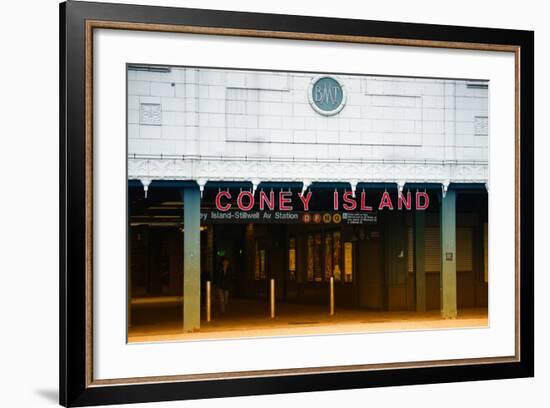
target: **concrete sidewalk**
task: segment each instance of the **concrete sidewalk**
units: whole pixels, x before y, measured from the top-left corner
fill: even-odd
[[[442,319],[438,310],[421,313],[403,311],[395,312],[380,312],[355,309],[336,308],[335,316],[329,316],[328,306],[284,303],[277,304],[275,319],[270,319],[268,305],[264,302],[252,300],[234,300],[229,303],[227,311],[224,315],[217,312],[214,304],[211,322],[206,322],[203,315],[200,330],[192,333],[182,333],[182,306],[180,302],[154,304],[150,302],[133,306],[132,316],[133,324],[129,331],[129,342],[144,342],[261,337],[370,332],[412,330],[423,330],[478,327],[486,327],[488,323],[487,309],[470,309],[460,310],[457,319]]]

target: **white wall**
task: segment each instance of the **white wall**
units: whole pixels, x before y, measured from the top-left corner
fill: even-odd
[[[480,85],[489,85],[484,81],[444,80],[424,78],[396,78],[375,76],[335,75],[345,88],[346,100],[344,108],[334,116],[321,115],[313,109],[308,98],[311,84],[318,74],[167,67],[148,70],[141,66],[128,68],[128,146],[130,178],[149,178],[222,180],[239,178],[264,180],[273,177],[273,171],[242,173],[244,162],[258,161],[263,167],[273,159],[284,160],[300,163],[294,175],[290,169],[285,176],[291,180],[301,180],[305,172],[312,181],[324,181],[342,174],[344,182],[352,175],[360,181],[427,181],[486,182],[488,151],[488,89],[479,89]],[[378,171],[349,165],[348,161],[400,162],[391,174],[380,164]],[[243,160],[223,164],[223,172],[212,174],[200,163],[229,157]],[[425,161],[438,162],[426,175],[425,168],[411,174],[409,163]],[[328,162],[340,159],[327,175],[307,163],[312,161]],[[173,165],[155,164],[176,157]],[[462,171],[461,165],[469,166],[469,171]]]
[[[1,170],[3,177],[0,211],[4,216],[1,230],[0,270],[3,274],[0,289],[0,315],[2,319],[2,334],[0,338],[0,380],[5,385],[0,396],[0,405],[8,407],[57,407],[58,352],[58,115],[58,54],[57,0],[5,2],[1,5],[2,15],[7,16],[0,27],[2,40],[1,89],[0,108],[3,113],[0,125]],[[544,407],[550,376],[550,330],[547,323],[547,312],[550,308],[548,263],[546,257],[550,218],[544,216],[550,194],[543,182],[550,171],[547,153],[550,149],[546,92],[550,87],[550,55],[547,50],[550,38],[546,3],[538,1],[494,1],[465,0],[451,3],[432,0],[420,2],[397,0],[390,2],[361,2],[345,0],[327,2],[284,0],[266,2],[234,0],[229,4],[224,0],[151,1],[147,3],[242,10],[416,22],[528,29],[536,29],[536,102],[536,214],[536,295],[536,378],[357,390],[134,405],[138,407],[197,407],[252,408],[365,406],[388,407],[401,406],[412,407]]]
[[[335,75],[345,87],[347,98],[346,106],[335,116],[322,116],[311,107],[308,98],[309,85],[317,74],[222,70],[171,67],[167,72],[142,71],[129,68],[128,73],[128,155],[164,155],[239,156],[266,158],[318,158],[406,160],[449,160],[486,162],[488,157],[488,129],[478,125],[487,122],[488,110],[488,90],[471,87],[487,82],[342,75]],[[148,109],[156,104],[161,111],[160,123],[146,121],[139,109]]]

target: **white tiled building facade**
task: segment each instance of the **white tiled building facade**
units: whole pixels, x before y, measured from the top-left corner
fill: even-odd
[[[315,111],[310,104],[308,94],[312,80],[319,74],[196,68],[150,67],[128,66],[128,159],[129,179],[140,179],[145,186],[154,179],[196,180],[202,188],[207,181],[252,181],[254,186],[263,181],[301,181],[306,186],[313,182],[349,181],[353,187],[359,182],[394,182],[401,186],[408,182],[438,182],[445,186],[453,182],[488,183],[488,83],[483,81],[426,79],[347,75],[326,75],[338,79],[345,90],[346,102],[342,110],[334,116],[324,116]]]

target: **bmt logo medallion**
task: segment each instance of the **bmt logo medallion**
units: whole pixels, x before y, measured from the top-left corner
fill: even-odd
[[[313,109],[321,115],[330,116],[337,114],[342,110],[346,102],[346,94],[344,85],[337,78],[330,76],[317,76],[311,82],[308,94],[309,101]]]

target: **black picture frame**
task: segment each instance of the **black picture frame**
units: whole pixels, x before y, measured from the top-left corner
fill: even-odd
[[[237,396],[450,382],[529,377],[534,376],[534,75],[534,33],[529,31],[313,17],[99,3],[68,1],[60,5],[60,146],[60,283],[59,313],[60,325],[60,405],[78,406]],[[86,209],[90,199],[86,190],[86,119],[86,33],[88,21],[99,21],[206,27],[277,32],[310,33],[328,36],[353,36],[412,41],[491,45],[516,47],[520,69],[517,80],[519,88],[516,125],[521,137],[521,143],[517,148],[516,165],[519,169],[519,188],[515,199],[521,201],[516,242],[521,249],[517,262],[519,295],[518,351],[520,357],[515,361],[486,364],[447,364],[414,367],[288,375],[273,375],[215,380],[174,381],[130,384],[103,384],[99,386],[90,383],[87,372],[87,308],[91,301],[86,282],[87,232]]]

